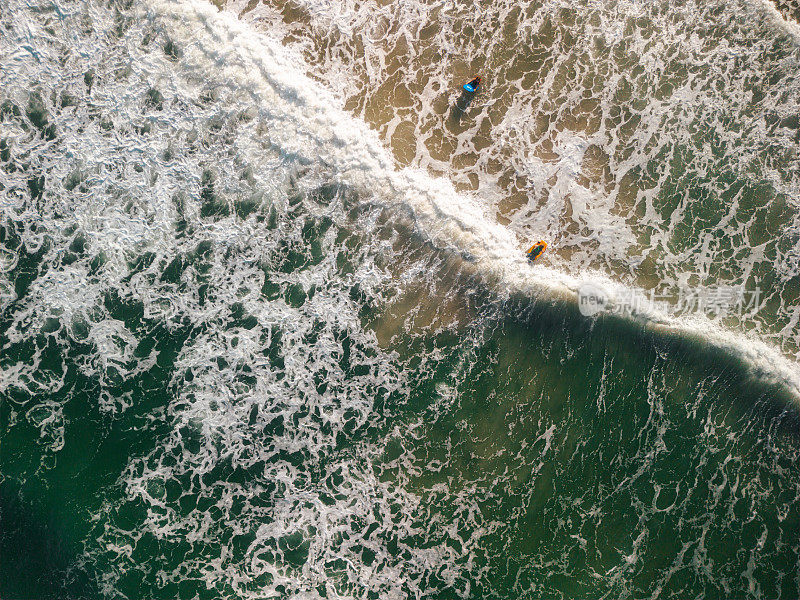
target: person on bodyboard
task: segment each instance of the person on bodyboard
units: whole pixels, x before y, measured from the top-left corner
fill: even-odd
[[[543,254],[547,247],[547,242],[540,240],[532,246],[526,253],[529,261],[531,264],[535,261]]]
[[[462,85],[464,90],[469,93],[474,93],[478,91],[482,78],[483,77],[477,76],[466,84]]]

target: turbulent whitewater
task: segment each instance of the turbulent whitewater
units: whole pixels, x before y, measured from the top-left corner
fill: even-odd
[[[461,4],[286,3],[215,6],[204,1],[149,1],[100,4],[79,2],[3,3],[0,181],[2,188],[2,379],[0,383],[0,548],[11,560],[0,568],[0,597],[348,598],[797,597],[800,482],[798,327],[800,192],[797,149],[800,48],[792,26],[761,4],[489,3],[476,14]],[[763,288],[763,300],[736,314],[680,314],[673,298],[657,306],[639,300],[660,289]],[[453,110],[460,83],[479,69],[491,74],[485,95],[461,112]],[[609,311],[635,297],[633,311],[581,315],[579,292],[588,288],[604,293]],[[530,239],[549,239],[552,248],[533,269],[523,254]]]

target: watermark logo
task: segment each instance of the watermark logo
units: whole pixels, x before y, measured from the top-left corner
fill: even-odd
[[[629,315],[650,312],[658,312],[675,315],[702,314],[715,318],[758,312],[764,304],[760,288],[745,290],[743,286],[714,286],[710,287],[665,289],[660,291],[637,288],[629,288],[615,294],[613,298],[600,286],[586,282],[578,289],[578,307],[583,316],[593,316],[601,312]]]
[[[590,283],[586,283],[581,285],[578,291],[578,307],[582,315],[587,316],[592,316],[607,309],[608,305],[608,296],[603,288]]]

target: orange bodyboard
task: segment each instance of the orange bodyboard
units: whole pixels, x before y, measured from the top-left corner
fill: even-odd
[[[540,256],[543,254],[547,247],[547,243],[543,240],[541,240],[532,245],[531,247],[526,253],[531,261],[535,261]]]

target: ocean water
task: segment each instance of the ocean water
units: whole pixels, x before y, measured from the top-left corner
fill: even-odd
[[[0,0],[0,332],[0,598],[389,598],[798,598],[800,590],[800,29],[786,3],[621,1],[467,2],[273,2]],[[531,267],[523,251],[536,239],[549,240],[548,252]],[[481,73],[486,87],[473,98],[460,97],[460,84]],[[605,309],[587,316],[586,290],[603,298]]]

